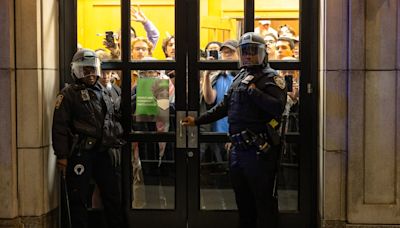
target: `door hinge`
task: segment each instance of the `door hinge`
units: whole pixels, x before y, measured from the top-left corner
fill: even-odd
[[[311,83],[307,83],[307,93],[310,94],[313,92],[312,84]]]

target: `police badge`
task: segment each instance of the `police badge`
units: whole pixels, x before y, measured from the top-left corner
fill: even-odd
[[[286,85],[284,78],[279,76],[274,76],[274,81],[277,86],[282,89],[283,89],[287,86]]]
[[[254,77],[253,75],[247,75],[241,82],[245,84],[249,84]]]
[[[81,96],[83,101],[89,101],[90,100],[90,96],[88,90],[84,89],[86,90],[81,90]]]

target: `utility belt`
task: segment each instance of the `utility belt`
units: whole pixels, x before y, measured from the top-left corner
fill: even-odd
[[[78,134],[74,134],[72,138],[72,141],[71,154],[75,154],[80,155],[82,152],[87,151],[94,149],[97,144],[97,139],[89,136],[80,135]]]
[[[271,146],[267,141],[268,137],[268,133],[255,133],[248,129],[247,129],[239,133],[235,134],[228,135],[233,145],[234,146],[240,149],[245,150],[250,148],[251,147],[257,147],[257,153],[267,153]]]

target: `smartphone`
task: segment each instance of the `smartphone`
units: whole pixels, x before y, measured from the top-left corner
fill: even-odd
[[[288,92],[292,92],[293,90],[293,75],[285,75],[285,80],[286,86],[288,90]]]
[[[105,39],[107,42],[108,43],[112,46],[115,44],[113,31],[107,31],[105,32],[106,36]]]
[[[211,51],[207,51],[207,57],[212,57],[216,60],[220,59],[219,58],[219,54],[217,50],[209,50]]]

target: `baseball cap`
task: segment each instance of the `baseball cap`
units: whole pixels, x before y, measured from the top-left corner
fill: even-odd
[[[238,46],[238,41],[234,40],[228,40],[226,41],[221,45],[220,50],[221,52],[222,48],[226,47],[232,50],[236,51],[236,49]]]

